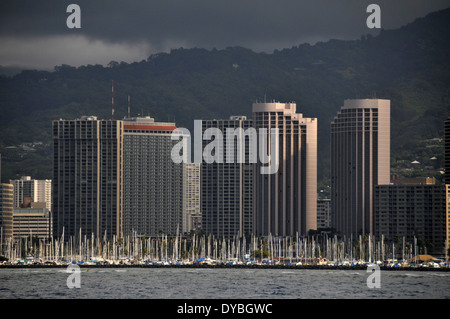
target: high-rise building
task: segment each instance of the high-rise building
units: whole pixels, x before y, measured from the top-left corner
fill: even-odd
[[[261,160],[257,160],[254,182],[255,189],[254,214],[254,234],[258,236],[266,236],[270,234],[276,236],[284,236],[307,235],[309,230],[317,230],[317,118],[306,118],[300,113],[296,113],[296,103],[282,103],[274,102],[272,103],[253,103],[253,126],[259,133],[259,146],[262,138],[261,129],[266,129],[267,151],[262,153],[272,156],[272,164],[274,164],[276,149],[271,149],[272,142],[271,137],[273,129],[278,129],[278,170],[271,174],[262,174],[261,168],[266,165]],[[261,147],[258,146],[258,153],[261,157]]]
[[[374,187],[378,184],[389,184],[390,180],[390,101],[379,99],[359,99],[357,100],[345,100],[344,105],[331,123],[331,181],[332,225],[339,234],[346,236],[373,233],[374,222],[373,207]]]
[[[201,163],[183,163],[183,222],[182,233],[188,233],[193,230],[197,233],[201,228],[202,217],[201,212]]]
[[[171,139],[172,132],[176,129],[175,123],[157,122],[149,116],[143,117],[131,117],[123,119],[124,127],[124,159],[123,164],[124,186],[123,228],[124,236],[131,235],[145,236],[174,235],[182,231],[183,197],[183,163],[174,163],[171,157],[172,148],[178,142]]]
[[[214,150],[217,160],[210,162],[204,158],[201,167],[201,197],[202,229],[208,234],[212,234],[217,237],[227,239],[252,233],[253,221],[253,179],[254,163],[250,159],[250,137],[246,136],[252,128],[252,121],[243,116],[233,116],[228,119],[202,120],[202,149],[206,150],[208,145],[218,137],[216,136],[209,141],[205,136],[214,131],[222,137],[217,145],[217,149]]]
[[[0,238],[1,236],[0,245],[2,245],[7,240],[13,240],[13,197],[14,199],[13,192],[13,185],[5,183],[0,183]]]
[[[407,243],[415,243],[415,238],[427,248],[427,253],[431,254],[444,255],[446,235],[446,201],[445,186],[441,185],[436,185],[429,182],[423,184],[423,179],[418,179],[415,185],[411,179],[404,183],[385,185],[376,185],[374,189],[374,236],[380,240],[382,235],[387,239],[395,242],[404,238]]]
[[[103,237],[105,235],[110,238],[122,235],[122,195],[123,125],[122,121],[110,120],[99,120],[94,116],[85,116],[74,120],[53,120],[53,216],[54,236],[60,237],[64,233],[65,239],[74,236],[82,235]]]
[[[39,180],[33,179],[29,176],[23,176],[17,180],[10,180],[10,184],[14,184],[14,207],[20,207],[24,202],[27,197],[31,202],[43,202],[46,204],[46,208],[51,212],[51,206],[52,202],[51,198],[52,194],[51,189],[51,185],[52,181],[47,179],[45,180]]]

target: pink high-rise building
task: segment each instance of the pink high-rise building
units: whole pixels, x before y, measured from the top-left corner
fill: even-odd
[[[254,234],[261,236],[266,236],[270,234],[274,236],[284,236],[307,235],[309,230],[316,230],[317,224],[317,118],[306,118],[300,113],[296,113],[296,103],[253,103],[253,125],[258,132],[263,128],[267,128],[268,140],[270,142],[272,129],[278,128],[278,170],[272,174],[260,174],[260,168],[265,165],[258,161],[254,176]],[[274,156],[275,152],[268,141],[269,148],[268,154]]]
[[[356,100],[345,100],[344,105],[331,123],[331,179],[332,225],[340,234],[344,236],[373,234],[374,228],[374,209],[373,205],[375,184],[389,184],[390,180],[390,101],[381,99],[358,99]]]

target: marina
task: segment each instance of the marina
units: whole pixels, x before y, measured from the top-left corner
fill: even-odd
[[[87,236],[49,241],[30,238],[3,243],[3,259],[0,263],[0,298],[11,299],[156,299],[175,300],[169,305],[176,309],[181,299],[232,299],[237,300],[262,299],[303,299],[318,298],[377,299],[396,298],[445,299],[449,298],[448,286],[450,278],[450,268],[444,260],[427,255],[425,247],[418,245],[397,245],[385,240],[377,242],[370,236],[341,241],[338,237],[319,236],[287,238],[269,236],[265,238],[250,237],[223,239],[194,235],[170,237],[163,235],[153,238],[142,237],[103,239]],[[368,282],[374,264],[379,267],[379,289],[370,289]],[[69,289],[68,281],[74,273],[74,268],[79,277],[79,289]]]
[[[80,236],[64,240],[64,235],[58,240],[48,240],[38,239],[31,236],[20,240],[3,242],[0,263],[0,268],[11,267],[65,267],[74,264],[84,267],[182,267],[251,268],[257,267],[264,268],[336,269],[367,269],[368,265],[377,265],[381,269],[450,270],[447,256],[435,257],[427,254],[426,247],[422,246],[415,239],[413,244],[406,243],[404,238],[399,244],[387,240],[375,241],[371,235],[339,240],[337,236],[329,237],[325,235],[306,237],[272,237],[259,238],[255,236],[229,239],[218,239],[211,236],[200,236],[196,234],[189,236],[176,236],[142,237],[138,236],[108,240],[106,234],[102,239],[91,236]]]

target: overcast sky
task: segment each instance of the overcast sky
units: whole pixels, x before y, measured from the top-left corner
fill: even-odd
[[[166,52],[179,47],[190,48],[194,47],[223,49],[229,46],[242,46],[258,52],[262,51],[270,53],[275,49],[289,48],[304,43],[314,43],[331,39],[358,39],[361,35],[374,32],[366,26],[366,19],[371,14],[366,12],[367,6],[373,2],[381,7],[381,26],[385,29],[398,28],[432,12],[450,7],[450,0],[241,0],[134,0],[130,1],[108,0],[0,0],[0,66],[16,66],[41,69],[53,69],[55,65],[68,64],[74,66],[93,64],[107,65],[111,60],[128,62],[139,61],[154,53]],[[71,14],[66,12],[67,6],[72,3],[78,4],[81,9],[81,29],[69,29],[66,24],[67,17]]]

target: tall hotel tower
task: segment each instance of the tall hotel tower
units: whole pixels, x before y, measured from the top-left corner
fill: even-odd
[[[202,228],[208,234],[212,234],[217,237],[227,239],[252,233],[253,189],[253,176],[254,164],[249,161],[249,138],[244,135],[248,133],[248,129],[252,127],[252,121],[243,116],[232,116],[227,120],[202,120],[202,137],[208,129],[218,129],[223,135],[223,150],[217,150],[219,158],[222,158],[222,163],[207,163],[203,162],[201,166],[201,196]],[[228,145],[227,130],[233,131],[233,145]],[[239,141],[243,142],[242,147],[242,160],[238,160],[238,149]],[[202,149],[212,142],[204,138]],[[234,158],[231,163],[231,157],[227,160],[230,155]]]
[[[81,235],[102,237],[106,234],[110,239],[113,235],[121,236],[122,228],[122,165],[123,125],[121,121],[109,120],[99,120],[94,116],[84,117],[74,120],[61,120],[53,121],[53,200],[54,236],[60,237],[64,233],[64,238]]]
[[[344,236],[373,234],[374,229],[374,189],[376,184],[389,184],[390,180],[390,101],[379,99],[359,99],[355,100],[345,100],[344,105],[331,123],[331,178],[332,226]]]
[[[176,129],[175,123],[156,122],[153,118],[146,116],[144,117],[124,118],[124,160],[123,164],[124,180],[124,203],[123,224],[124,236],[136,235],[141,236],[175,235],[182,232],[183,195],[183,165],[172,162],[171,155],[172,147],[178,142],[171,139],[172,131]]]
[[[279,166],[277,172],[270,174],[261,174],[260,169],[262,164],[259,159],[254,176],[255,193],[254,210],[254,234],[260,236],[266,236],[270,234],[276,236],[284,236],[307,235],[308,231],[317,229],[317,118],[304,118],[302,114],[296,112],[296,103],[282,103],[275,102],[271,103],[253,103],[253,125],[259,133],[258,140],[262,138],[260,129],[267,128],[267,145],[270,145],[270,129],[279,128]],[[274,156],[274,150],[270,150],[269,154]]]

